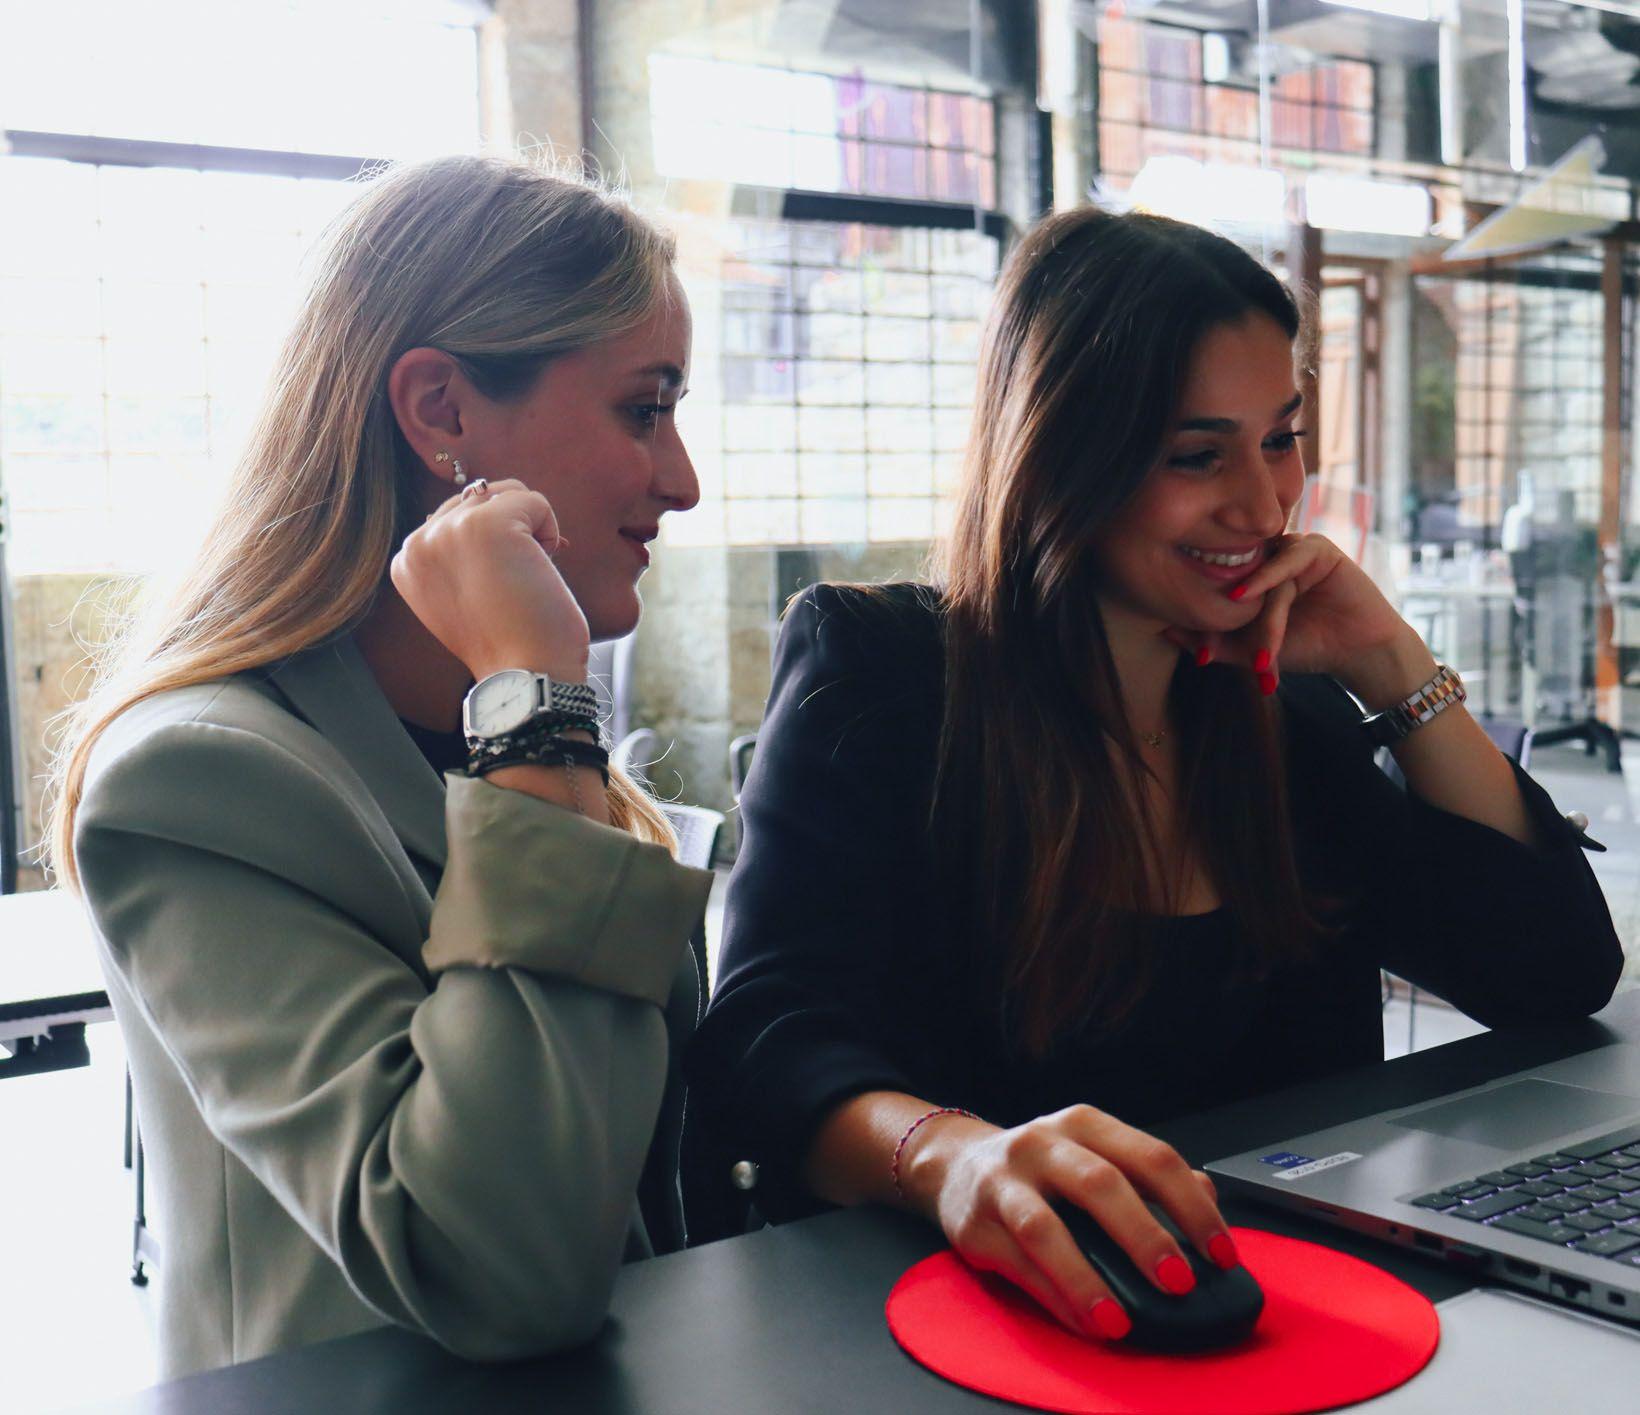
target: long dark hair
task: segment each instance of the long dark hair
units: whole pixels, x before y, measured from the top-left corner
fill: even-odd
[[[1120,1022],[1151,983],[1150,920],[1172,911],[1180,881],[1167,877],[1143,801],[1144,766],[1128,726],[1096,596],[1098,536],[1158,463],[1192,353],[1207,330],[1261,313],[1296,339],[1301,315],[1286,286],[1236,245],[1207,231],[1164,218],[1084,208],[1050,216],[1025,237],[1003,271],[984,338],[972,434],[952,532],[943,550],[947,679],[934,802],[944,877],[974,929],[984,978],[1004,999],[1009,1032],[1038,1055],[1074,1021]],[[1247,673],[1211,668],[1176,676],[1171,704],[1181,743],[1180,823],[1248,943],[1245,964],[1257,973],[1305,949],[1313,927],[1294,864],[1275,699],[1261,698]]]

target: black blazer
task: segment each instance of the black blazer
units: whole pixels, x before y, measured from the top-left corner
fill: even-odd
[[[1331,678],[1287,676],[1280,687],[1296,853],[1305,888],[1352,901],[1346,926],[1326,938],[1311,962],[1239,988],[1228,969],[1238,935],[1227,912],[1171,922],[1158,946],[1170,951],[1154,993],[1116,1033],[1088,1029],[1034,1061],[1010,1044],[993,989],[976,987],[965,921],[937,886],[929,811],[942,706],[943,652],[939,600],[927,586],[897,585],[873,593],[820,584],[794,601],[779,637],[770,701],[741,803],[745,841],[729,887],[717,990],[688,1058],[692,1114],[712,1134],[716,1152],[759,1162],[758,1208],[776,1219],[814,1211],[795,1173],[822,1117],[845,1098],[871,1088],[899,1089],[1009,1125],[1081,1100],[1140,1125],[1383,1056],[1378,967],[1415,981],[1490,1026],[1584,1015],[1606,1004],[1623,962],[1604,899],[1579,846],[1594,847],[1523,772],[1518,779],[1545,846],[1538,851],[1421,802],[1378,771],[1355,704]]]

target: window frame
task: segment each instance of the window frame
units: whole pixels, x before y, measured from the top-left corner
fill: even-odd
[[[23,129],[0,130],[0,151],[9,157],[56,159],[96,166],[181,169],[327,180],[348,180],[382,164],[380,158],[164,142]],[[11,521],[2,462],[0,458],[0,897],[15,892],[18,883],[23,822],[21,735],[18,717],[16,643],[12,583],[7,557]]]

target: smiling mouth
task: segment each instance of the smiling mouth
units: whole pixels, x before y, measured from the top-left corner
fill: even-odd
[[[1256,546],[1244,552],[1211,552],[1183,545],[1180,550],[1189,557],[1209,565],[1230,568],[1236,568],[1249,565],[1258,558],[1261,547]]]
[[[650,559],[649,542],[656,538],[658,532],[645,530],[620,530],[619,535],[633,546],[642,566],[648,566]]]

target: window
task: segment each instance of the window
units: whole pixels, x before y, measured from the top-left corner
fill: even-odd
[[[1555,497],[1566,496],[1568,519],[1591,526],[1598,519],[1603,391],[1601,301],[1597,263],[1579,251],[1541,257],[1522,279],[1507,271],[1496,278],[1448,281],[1457,343],[1454,396],[1456,487],[1459,531],[1483,545],[1494,544],[1503,509],[1514,499],[1516,474],[1523,468],[1533,475],[1546,520],[1556,514]]]
[[[1105,13],[1098,23],[1098,129],[1100,170],[1126,184],[1150,157],[1182,155],[1219,164],[1259,166],[1259,98],[1252,78],[1230,74],[1224,82],[1207,83],[1203,76],[1202,36],[1195,30],[1117,18]],[[1371,156],[1375,149],[1374,110],[1375,90],[1373,65],[1341,58],[1278,66],[1271,79],[1271,149]],[[1297,51],[1276,50],[1282,60],[1290,60]]]
[[[847,543],[929,540],[940,526],[968,432],[981,320],[998,265],[997,242],[976,232],[841,223],[772,222],[741,222],[731,232],[734,248],[722,268],[721,401],[716,432],[691,422],[686,432],[698,466],[721,466],[721,496],[675,526],[672,535],[742,544]]]
[[[11,157],[0,162],[0,207],[50,213],[42,222],[6,222],[0,236],[0,466],[12,512],[12,573],[153,569],[210,503],[237,455],[292,309],[295,277],[304,247],[351,191],[347,183],[221,173],[117,167]]]
[[[978,95],[875,82],[856,76],[840,77],[673,54],[656,54],[650,58],[651,118],[657,171],[669,177],[703,178],[784,189],[847,193],[992,206],[995,202],[994,118],[990,99]]]
[[[835,220],[739,218],[702,225],[700,243],[720,254],[689,272],[695,285],[697,392],[685,414],[685,436],[706,487],[702,508],[668,527],[668,540],[751,545],[927,541],[938,531],[967,436],[981,321],[998,265],[999,245],[985,211],[995,198],[994,111],[989,97],[661,53],[650,60],[652,120],[657,167],[667,175],[837,196]],[[847,206],[855,196],[907,203],[893,218],[918,222],[917,202],[974,207],[973,229],[877,222]],[[706,320],[717,310],[716,344]]]
[[[211,0],[162,0],[139,6],[124,0],[77,0],[71,4],[0,0],[0,122],[7,128],[193,144],[394,158],[425,156],[470,146],[477,132],[476,29],[487,4],[454,0],[270,0],[224,5]]]
[[[353,191],[346,181],[266,174],[307,151],[371,158],[471,149],[477,140],[476,34],[461,5],[424,0],[391,8],[354,0],[321,8],[308,1],[229,9],[182,0],[141,10],[119,5],[39,6],[0,1],[0,82],[5,122],[15,133],[75,133],[93,161],[0,156],[0,389],[0,477],[10,508],[8,559],[10,573],[145,571],[163,563],[204,518],[238,453],[294,307],[301,261],[314,236]],[[145,142],[265,149],[245,156],[254,173],[121,163],[187,161],[188,147],[144,151]],[[74,53],[74,83],[39,55]],[[102,27],[96,46],[79,37],[88,23]],[[233,163],[231,151],[212,155],[213,164]]]
[[[1421,462],[1411,533],[1418,557],[1406,590],[1411,610],[1426,613],[1432,647],[1464,671],[1474,700],[1488,712],[1539,718],[1540,725],[1589,717],[1594,710],[1597,590],[1603,571],[1596,538],[1602,483],[1604,368],[1600,251],[1572,246],[1478,276],[1417,278],[1421,333],[1415,369]],[[1505,514],[1512,507],[1528,519],[1505,536]],[[1511,586],[1506,592],[1484,593],[1486,584]]]

